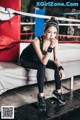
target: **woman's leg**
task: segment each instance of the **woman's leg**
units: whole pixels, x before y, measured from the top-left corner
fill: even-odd
[[[38,105],[40,110],[42,111],[46,111],[46,107],[44,95],[43,91],[44,85],[45,69],[45,65],[44,65],[40,62],[36,62],[32,61],[34,62],[30,61],[32,62],[28,61],[30,62],[26,61],[24,61],[23,58],[20,62],[22,66],[26,68],[37,69],[38,70],[37,75],[38,86],[39,92],[38,97],[37,95],[38,101]]]
[[[43,64],[42,63],[38,64],[38,66],[37,79],[38,83],[39,93],[43,93],[44,82],[45,74],[45,67],[47,67]]]
[[[56,90],[60,90],[61,88],[61,82],[59,74],[59,70],[55,63],[53,61],[49,60],[46,66],[47,68],[51,68],[51,69],[55,70],[54,76],[55,78],[55,82]]]
[[[33,61],[29,62],[31,61],[26,61],[22,59],[21,58],[20,62],[22,66],[26,68],[37,69],[38,70],[37,73],[37,79],[39,92],[41,95],[43,92],[44,83],[45,73],[45,68],[46,66],[40,62],[39,61],[35,62],[37,61]]]
[[[64,96],[62,95],[61,86],[61,82],[59,74],[59,69],[58,68],[53,61],[49,60],[46,66],[48,68],[54,69],[55,71],[55,83],[56,89],[57,90],[53,91],[53,95],[60,103],[65,104],[66,104],[66,102]]]

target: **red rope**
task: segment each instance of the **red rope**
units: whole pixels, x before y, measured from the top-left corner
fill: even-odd
[[[12,47],[17,44],[22,43],[30,43],[34,40],[18,40],[20,41],[15,41],[9,45],[3,45],[3,48],[1,45],[0,51],[4,49],[8,49]],[[70,41],[65,41],[61,40],[63,41],[60,40],[59,43],[65,44],[69,43],[74,44],[80,44],[80,41],[76,40],[77,41],[72,40],[74,41],[70,40],[72,41],[68,40]]]
[[[67,35],[61,34],[57,34],[57,36],[65,37],[70,38],[80,38],[80,36]],[[36,33],[32,32],[25,32],[27,33],[23,32],[25,33],[19,33],[22,35],[32,35]]]
[[[68,35],[61,34],[57,34],[57,36],[60,36],[70,38],[80,38],[80,36],[76,36]]]
[[[26,43],[30,43],[34,40],[19,40],[21,41],[17,41],[15,42]]]
[[[26,32],[22,33],[19,34],[23,35],[33,35],[35,33],[33,32],[28,33],[30,32],[28,32],[24,33]]]
[[[63,43],[64,44],[68,43],[75,44],[80,44],[80,41],[78,40],[59,40],[59,43]]]
[[[59,40],[59,43],[64,43],[62,44],[67,43],[73,43],[80,44],[80,41],[78,40]],[[30,43],[34,40],[19,40],[21,41],[17,41],[15,42],[24,43]]]

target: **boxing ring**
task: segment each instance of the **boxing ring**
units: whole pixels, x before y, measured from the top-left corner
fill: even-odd
[[[15,31],[15,37],[11,32],[13,41],[9,44],[11,45],[15,45],[8,49],[7,49],[5,44],[5,48],[2,52],[1,50],[0,61],[1,61],[0,64],[0,90],[2,90],[1,94],[5,91],[22,86],[34,84],[38,83],[37,82],[37,77],[36,79],[37,70],[27,69],[25,69],[19,65],[19,61],[19,57],[23,49],[29,44],[33,41],[33,39],[27,40],[29,39],[21,40],[20,39],[20,35],[35,35],[35,36],[39,35],[39,33],[37,34],[34,32],[24,33],[20,33],[20,15],[34,17],[37,19],[41,20],[42,18],[42,27],[44,23],[44,19],[48,19],[52,16],[50,16],[35,14],[28,13],[17,11],[19,10],[14,10],[12,14],[13,15],[14,15],[11,19],[11,23],[8,22],[10,21],[7,21],[9,25],[9,30],[13,24],[13,20],[14,22],[16,18],[14,17],[18,17],[17,23],[17,27],[16,28],[18,27],[17,32],[17,34],[15,30],[12,31]],[[59,42],[59,57],[62,64],[65,70],[66,78],[71,78],[71,84],[70,89],[73,89],[73,80],[74,76],[79,75],[80,75],[80,56],[79,58],[80,50],[80,42],[79,40],[73,41],[74,40],[69,41],[65,41],[61,40]],[[54,70],[46,69],[45,78],[45,82],[54,80],[53,71]],[[77,20],[73,19],[59,17],[55,17],[55,19],[65,21],[77,22],[77,24],[75,24],[74,25],[75,26],[80,26],[80,20],[76,19]],[[80,36],[66,35],[59,34],[56,36],[60,37],[61,36],[65,38],[65,37],[74,38],[80,38]],[[37,26],[36,19],[34,23],[21,23],[21,25],[33,25]],[[67,24],[65,25],[69,26],[67,25],[72,25],[74,24]],[[50,59],[52,59],[52,55],[51,53]],[[3,32],[0,33],[1,36],[4,31],[3,29]],[[40,36],[43,32],[43,29],[40,34]],[[14,61],[18,61],[17,63],[14,63]],[[5,36],[7,34],[5,30]],[[64,24],[60,24],[60,26],[62,25]],[[15,18],[14,20],[12,19]],[[4,57],[7,56],[9,57]],[[35,31],[37,31],[36,29]],[[11,37],[10,35],[9,37]]]

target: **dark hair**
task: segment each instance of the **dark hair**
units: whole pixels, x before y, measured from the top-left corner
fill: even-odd
[[[52,26],[56,27],[59,32],[59,23],[54,17],[50,17],[52,18],[46,21],[44,30],[45,30]]]

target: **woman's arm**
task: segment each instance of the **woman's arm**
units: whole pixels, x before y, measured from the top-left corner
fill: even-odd
[[[54,61],[57,66],[58,66],[59,70],[59,74],[61,79],[64,79],[65,77],[64,69],[63,68],[60,62],[58,55],[58,42],[57,40],[56,45],[54,49]]]
[[[33,44],[33,46],[36,52],[38,57],[43,64],[46,65],[48,61],[50,56],[50,52],[47,52],[46,55],[43,55],[40,48],[40,42],[38,38],[35,38],[35,39],[32,44]]]
[[[61,66],[61,65],[58,54],[58,40],[56,40],[56,44],[53,50],[54,61],[55,63],[58,67]]]

